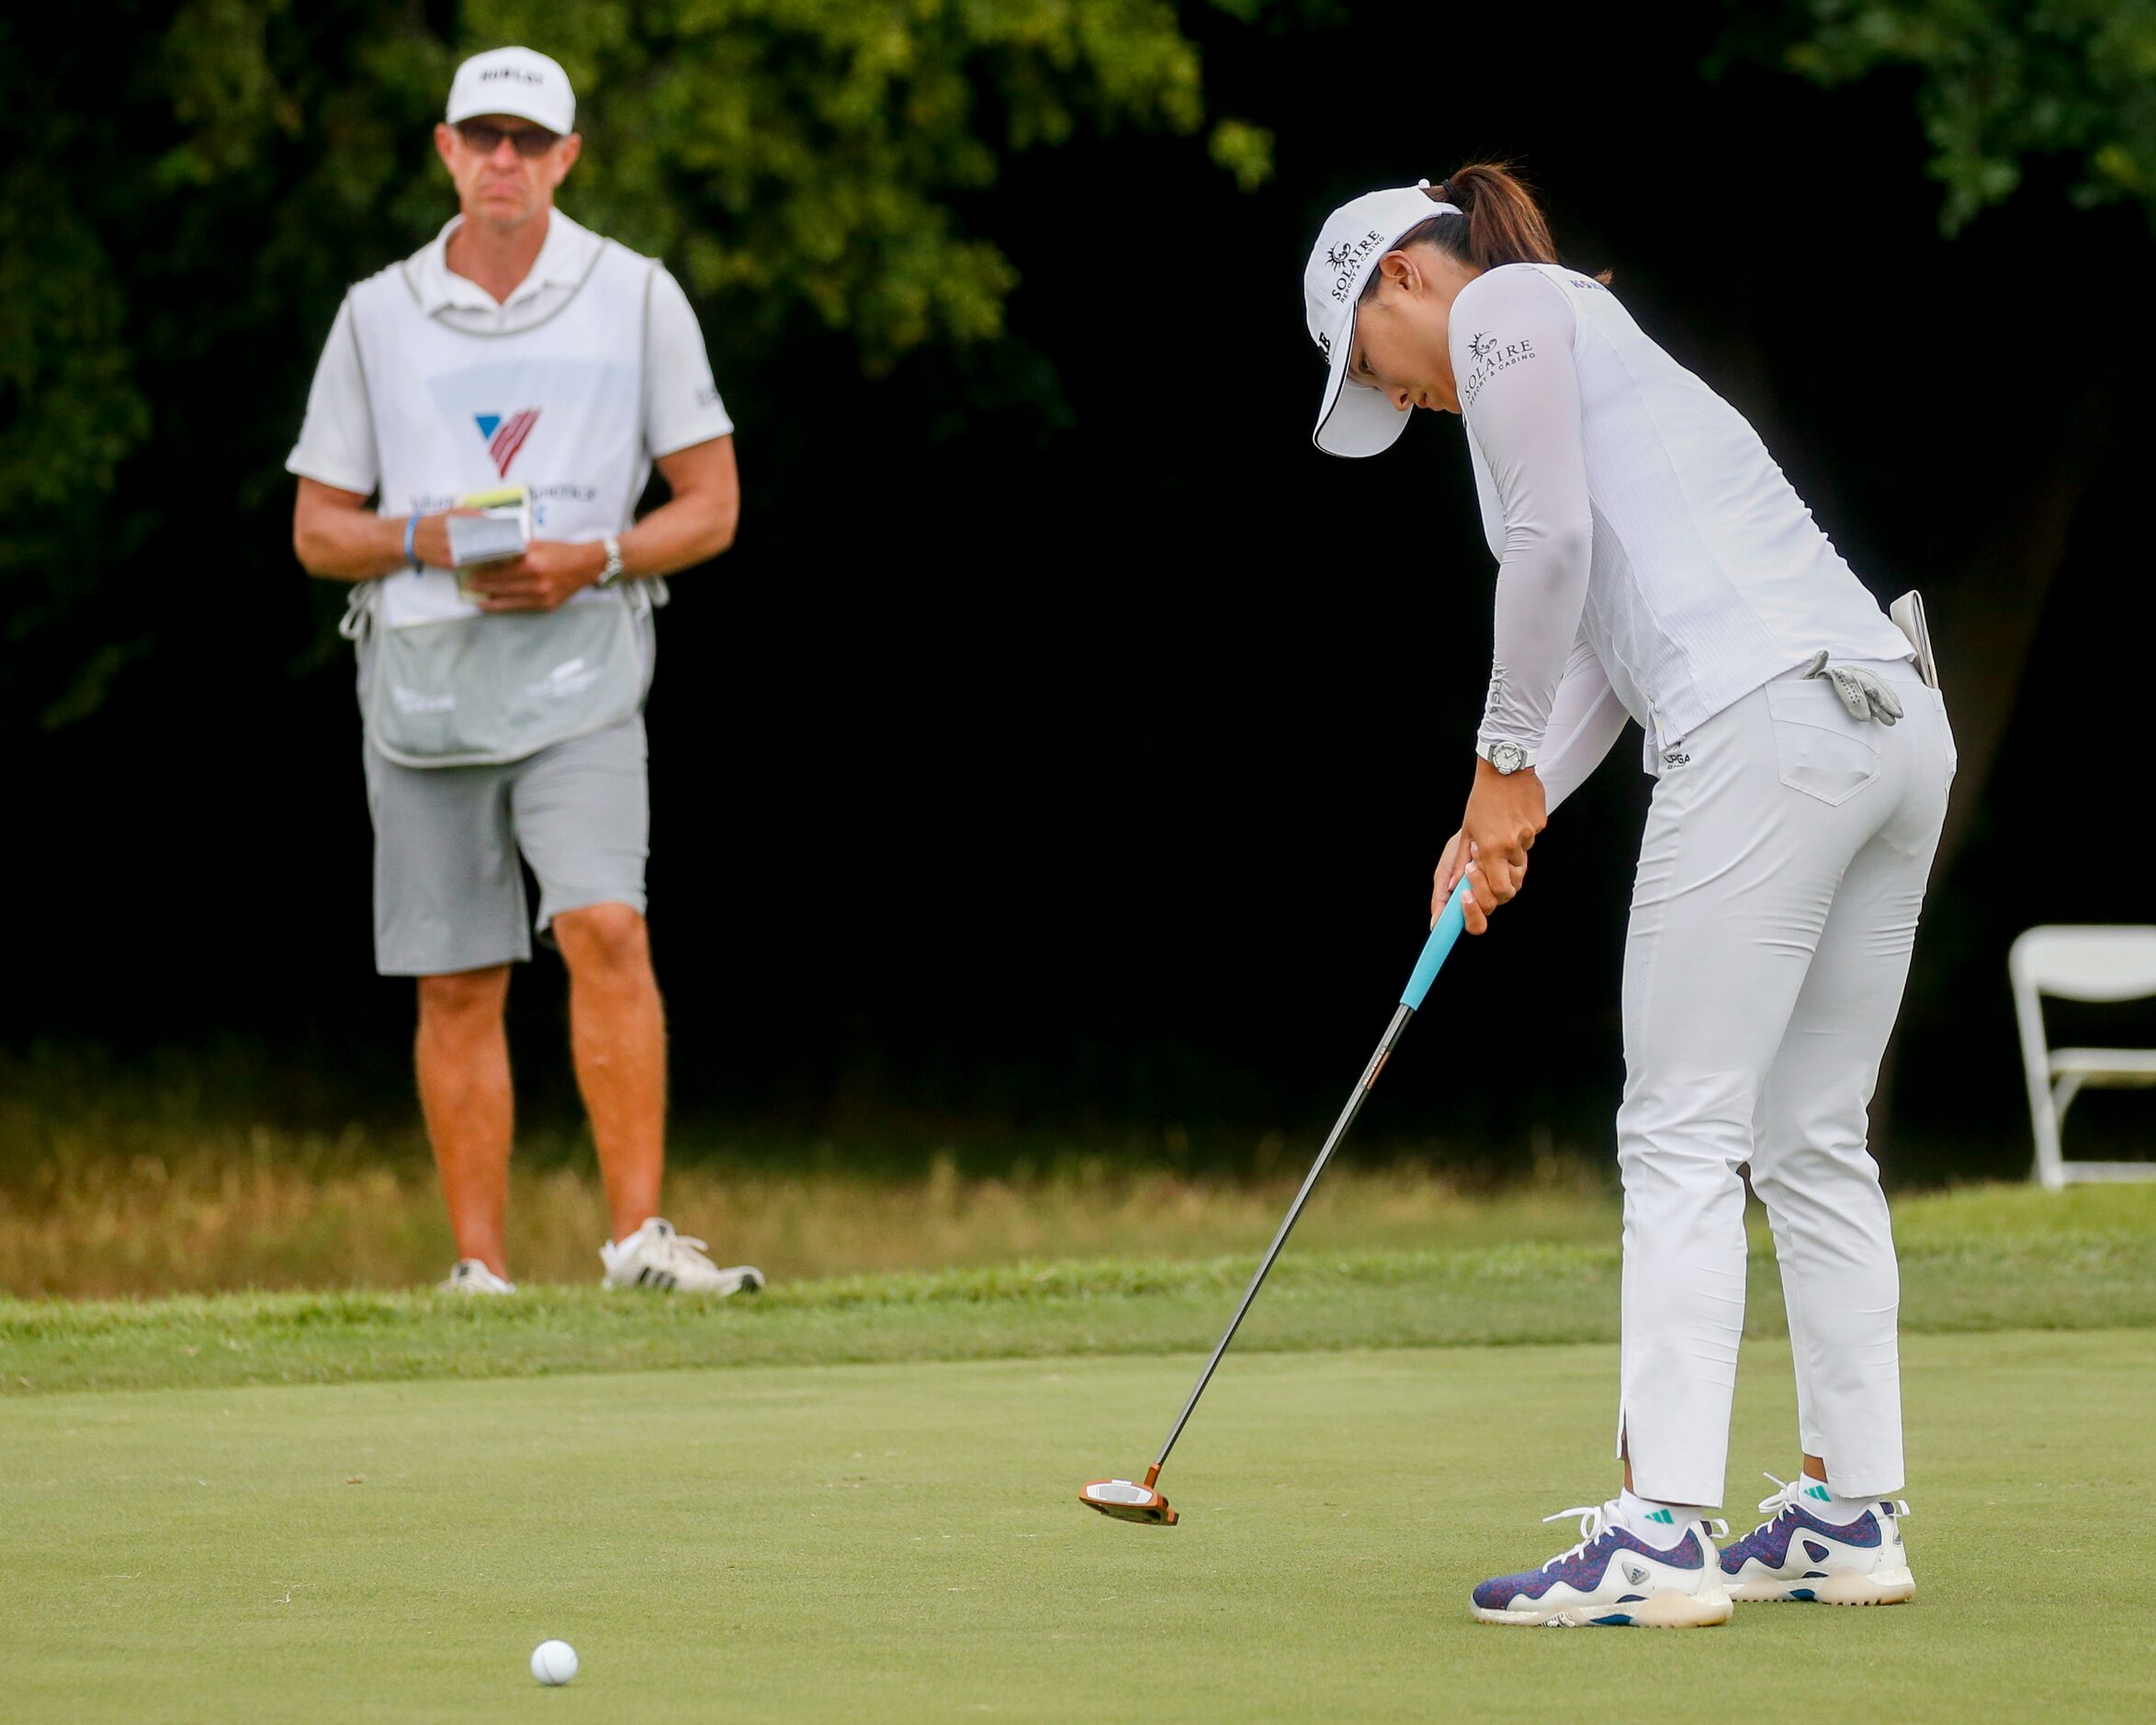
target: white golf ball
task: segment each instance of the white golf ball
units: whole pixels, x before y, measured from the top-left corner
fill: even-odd
[[[540,1684],[550,1686],[565,1685],[576,1675],[579,1668],[578,1657],[573,1648],[564,1640],[556,1639],[544,1641],[534,1651],[531,1660],[531,1673]]]

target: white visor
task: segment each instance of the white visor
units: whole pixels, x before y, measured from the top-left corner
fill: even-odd
[[[1426,181],[1415,186],[1370,193],[1334,210],[1325,222],[1304,269],[1305,316],[1310,334],[1328,363],[1328,375],[1313,437],[1319,449],[1342,457],[1368,457],[1388,449],[1405,429],[1409,415],[1384,394],[1349,377],[1348,370],[1353,351],[1357,303],[1380,259],[1410,230],[1436,215],[1461,213],[1455,205],[1431,199]]]

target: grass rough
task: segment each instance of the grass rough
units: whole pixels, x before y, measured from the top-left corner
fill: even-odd
[[[0,1301],[0,1396],[81,1390],[529,1376],[575,1371],[1176,1352],[1209,1347],[1255,1261],[1256,1243],[1245,1253],[1188,1260],[1106,1257],[824,1278],[726,1302],[607,1294],[588,1286],[533,1288],[500,1302],[390,1291],[194,1295],[156,1302]],[[1583,1218],[1547,1204],[1525,1212],[1457,1202],[1446,1232],[1455,1243],[1478,1231],[1516,1236],[1403,1249],[1347,1249],[1299,1235],[1279,1264],[1238,1344],[1245,1350],[1283,1350],[1608,1341],[1617,1334],[1619,1260],[1612,1217],[1604,1244],[1538,1236],[1585,1233]],[[1904,1328],[1912,1334],[2156,1326],[2156,1189],[2048,1194],[2017,1188],[1940,1194],[1900,1205]],[[1747,1322],[1753,1335],[1780,1335],[1784,1320],[1770,1241],[1755,1233]]]

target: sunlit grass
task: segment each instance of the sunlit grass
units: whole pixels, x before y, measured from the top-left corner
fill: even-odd
[[[0,1290],[26,1296],[111,1296],[261,1288],[388,1288],[438,1280],[454,1256],[432,1167],[405,1159],[370,1166],[344,1149],[260,1136],[239,1154],[213,1148],[176,1157],[75,1157],[45,1165],[32,1179],[0,1194]],[[1202,1180],[1077,1159],[1051,1173],[1009,1178],[963,1178],[946,1156],[915,1178],[859,1177],[835,1170],[794,1174],[683,1163],[669,1177],[666,1209],[683,1232],[707,1238],[725,1261],[751,1261],[784,1280],[1101,1256],[1191,1257],[1247,1249],[1270,1235],[1293,1192],[1294,1176],[1250,1181]],[[1489,1238],[1581,1242],[1614,1238],[1614,1205],[1590,1176],[1552,1177],[1500,1196],[1471,1197],[1417,1169],[1340,1167],[1315,1197],[1301,1234],[1305,1245],[1410,1248]],[[593,1280],[608,1223],[600,1185],[590,1168],[553,1166],[521,1174],[512,1185],[512,1271],[524,1282]]]
[[[447,1270],[454,1253],[426,1142],[401,1095],[373,1117],[327,1132],[275,1124],[281,1115],[340,1119],[334,1097],[284,1089],[310,1077],[250,1058],[177,1060],[122,1069],[90,1050],[0,1055],[0,1292],[34,1297],[134,1296],[249,1289],[398,1288],[432,1285]],[[1256,1173],[1238,1178],[1196,1173],[1181,1133],[1103,1145],[1035,1134],[1005,1140],[978,1125],[943,1142],[916,1123],[861,1141],[783,1139],[691,1120],[677,1126],[664,1202],[670,1219],[728,1262],[751,1261],[781,1280],[1106,1256],[1194,1257],[1248,1250],[1270,1235],[1317,1145],[1271,1134],[1229,1154]],[[1387,1147],[1359,1141],[1336,1165],[1304,1225],[1311,1244],[1405,1249],[1482,1238],[1608,1241],[1615,1215],[1606,1173],[1546,1145],[1523,1156],[1518,1180],[1498,1194],[1472,1191]],[[512,1273],[524,1284],[594,1281],[609,1222],[588,1139],[544,1119],[521,1125],[510,1201]]]
[[[73,1118],[0,1099],[0,1291],[19,1296],[147,1296],[242,1290],[382,1290],[434,1284],[454,1255],[435,1177],[419,1133],[349,1128],[335,1136],[123,1112],[102,1115],[91,1097]],[[706,1237],[724,1261],[751,1261],[783,1281],[1064,1259],[1205,1259],[1261,1249],[1303,1177],[1304,1146],[1274,1156],[1270,1175],[1239,1179],[1151,1170],[1134,1156],[1054,1155],[1005,1175],[965,1175],[954,1156],[935,1153],[912,1173],[886,1173],[891,1156],[821,1144],[785,1161],[767,1148],[692,1140],[669,1174],[665,1210],[685,1233]],[[1520,1241],[1616,1248],[1618,1200],[1609,1172],[1583,1159],[1544,1155],[1499,1190],[1473,1190],[1411,1161],[1362,1165],[1352,1144],[1329,1170],[1297,1237],[1304,1251],[1414,1251]],[[2156,1183],[2049,1192],[2004,1185],[1902,1197],[1894,1209],[1902,1250],[1947,1255],[1981,1242],[1991,1258],[2036,1229],[2054,1254],[2077,1236],[2099,1243],[2156,1235]],[[540,1135],[511,1187],[511,1270],[525,1284],[595,1281],[607,1212],[588,1148]],[[1754,1206],[1755,1247],[1766,1249],[1764,1220]]]
[[[0,1077],[35,1081],[0,1089],[0,1292],[28,1297],[132,1297],[248,1290],[378,1290],[428,1287],[446,1272],[453,1253],[434,1172],[417,1130],[354,1125],[332,1134],[231,1122],[186,1088],[99,1087],[93,1075],[40,1073],[0,1063]],[[1269,1143],[1258,1178],[1203,1177],[1149,1165],[1142,1148],[1106,1156],[1030,1143],[1022,1154],[927,1152],[900,1159],[887,1144],[785,1146],[733,1140],[690,1127],[670,1176],[665,1208],[683,1232],[709,1239],[721,1260],[755,1262],[782,1282],[1079,1260],[1204,1260],[1255,1253],[1276,1228],[1314,1144]],[[1546,1243],[1615,1253],[1619,1207],[1610,1171],[1578,1155],[1529,1157],[1510,1186],[1476,1189],[1357,1142],[1333,1165],[1297,1235],[1301,1251],[1410,1252]],[[2017,1186],[1905,1196],[1894,1207],[1904,1252],[1997,1261],[2034,1240],[2048,1263],[2076,1248],[2156,1236],[2156,1184],[2039,1193]],[[525,1285],[592,1283],[608,1222],[588,1145],[544,1129],[527,1135],[512,1187],[512,1272]],[[1753,1210],[1755,1250],[1769,1250],[1757,1206]],[[966,1174],[964,1166],[1008,1167],[1005,1174]]]

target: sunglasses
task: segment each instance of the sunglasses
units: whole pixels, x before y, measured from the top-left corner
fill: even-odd
[[[510,140],[518,156],[530,159],[542,156],[559,141],[559,134],[539,127],[506,128],[480,120],[467,120],[458,123],[456,128],[465,145],[480,154],[492,154],[504,139]]]

